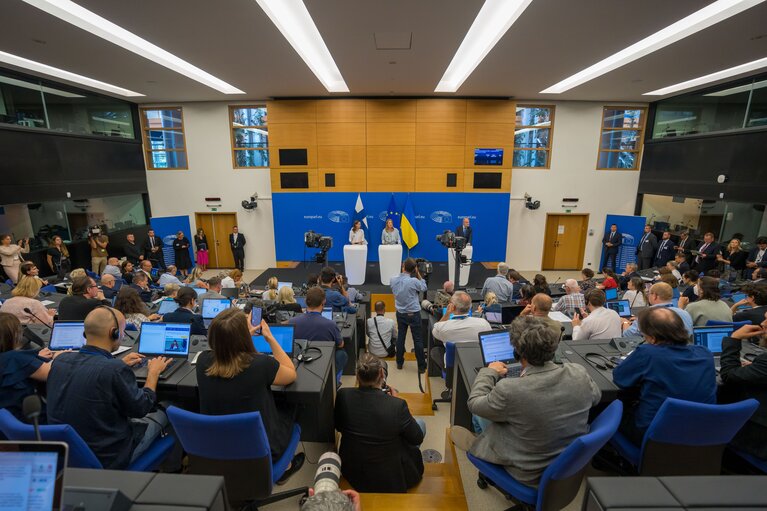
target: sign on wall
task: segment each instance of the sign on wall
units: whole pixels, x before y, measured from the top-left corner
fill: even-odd
[[[408,254],[412,257],[421,257],[438,262],[447,260],[447,250],[436,241],[436,236],[443,233],[445,229],[455,230],[465,217],[469,218],[473,231],[474,261],[505,261],[508,226],[509,193],[410,193],[419,242]],[[329,253],[329,261],[343,261],[343,247],[348,241],[358,193],[324,193],[273,193],[273,200],[276,259],[282,261],[301,261],[310,259],[316,250],[304,248],[304,233],[309,230],[333,237],[333,247]],[[388,212],[392,194],[386,193],[362,193],[361,197],[367,216],[369,229],[368,248],[368,261],[377,261],[381,235]],[[408,193],[395,193],[394,198],[398,211],[402,213]],[[403,256],[407,257],[408,251],[404,245]]]

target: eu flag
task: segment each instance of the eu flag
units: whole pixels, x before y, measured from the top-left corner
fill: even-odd
[[[387,212],[387,220],[390,219],[393,221],[393,226],[398,229],[400,229],[401,215],[396,206],[395,198],[393,192],[391,195],[390,201]]]

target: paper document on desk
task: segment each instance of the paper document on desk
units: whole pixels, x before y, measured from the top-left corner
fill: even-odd
[[[130,350],[132,348],[129,346],[120,346],[119,348],[111,353],[113,356],[117,356],[125,352]]]
[[[48,300],[44,300],[40,303],[44,306],[46,306],[55,304],[55,302],[53,301]]]
[[[557,311],[552,311],[548,313],[548,316],[552,319],[559,322],[571,322],[572,320],[568,316],[561,312]]]

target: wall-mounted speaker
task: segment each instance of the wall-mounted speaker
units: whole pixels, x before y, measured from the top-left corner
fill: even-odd
[[[475,172],[474,177],[473,188],[478,189],[500,189],[502,185],[502,172]]]
[[[280,172],[280,186],[284,189],[308,189],[309,187],[308,172]]]
[[[446,178],[446,187],[457,187],[457,173],[447,173]]]
[[[326,173],[325,176],[325,186],[328,187],[335,187],[335,181],[336,183],[335,177],[335,173]]]

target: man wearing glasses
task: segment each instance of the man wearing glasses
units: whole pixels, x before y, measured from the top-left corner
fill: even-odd
[[[86,276],[74,278],[71,290],[71,296],[68,296],[61,301],[58,312],[58,319],[72,321],[84,321],[85,317],[94,309],[102,305],[109,305],[109,302],[105,300],[103,293],[98,287],[94,279]]]

